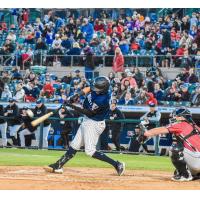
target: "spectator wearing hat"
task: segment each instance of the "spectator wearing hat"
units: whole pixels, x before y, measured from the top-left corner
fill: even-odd
[[[123,56],[120,48],[118,46],[115,50],[115,55],[113,60],[113,64],[112,68],[115,73],[119,72],[123,72],[124,70],[124,56]]]
[[[154,94],[150,92],[146,92],[147,102],[146,100],[146,105],[147,105],[151,102],[152,102],[156,105],[157,105],[157,101],[155,97],[154,98]]]
[[[80,83],[81,81],[81,77],[80,70],[78,69],[76,70],[75,71],[75,75],[72,79],[70,83],[70,84],[73,88],[75,82]]]
[[[117,105],[117,101],[116,100],[112,100],[110,107],[109,115],[109,119],[113,121],[110,121],[109,126],[112,137],[112,141],[115,146],[117,151],[120,151],[121,150],[120,141],[120,134],[123,127],[123,122],[115,122],[115,120],[121,120],[125,119],[124,114],[118,109],[116,105]]]
[[[0,118],[0,129],[2,140],[2,145],[3,147],[7,146],[7,134],[6,136],[7,130],[7,122],[4,118]],[[4,110],[3,105],[0,105],[0,117],[4,117]]]
[[[161,113],[157,110],[156,109],[156,104],[152,101],[150,101],[148,105],[149,107],[149,111],[143,115],[140,119],[140,120],[144,120],[149,121],[150,124],[148,125],[149,129],[155,128],[156,127],[155,123],[152,122],[159,122],[161,117]]]
[[[47,114],[47,109],[42,100],[40,99],[39,98],[36,102],[36,105],[33,111],[35,117],[37,118],[42,116],[46,114]],[[43,146],[41,147],[45,148],[48,148],[48,136],[51,126],[51,124],[49,120],[45,120],[43,123],[43,136],[42,140]],[[39,144],[39,143],[41,135],[40,131],[40,127],[39,125],[35,131],[34,131],[36,139],[36,145],[38,148]]]
[[[10,131],[10,135],[12,139],[13,143],[13,145],[18,145],[17,136],[17,132],[21,125],[21,121],[19,117],[20,116],[19,109],[16,103],[16,100],[14,98],[10,98],[9,101],[9,105],[7,106],[6,107],[4,111],[4,115],[5,117],[9,117],[12,119],[8,119],[8,127]]]

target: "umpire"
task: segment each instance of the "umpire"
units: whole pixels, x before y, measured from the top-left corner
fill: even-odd
[[[36,102],[36,106],[34,110],[33,111],[35,117],[40,117],[46,114],[47,114],[47,109],[45,105],[44,104],[41,99],[38,99]],[[51,126],[51,124],[49,120],[46,120],[42,123],[44,123],[43,132],[43,148],[48,148],[48,136]],[[39,146],[40,136],[40,127],[39,125],[35,131],[36,142],[36,146]]]
[[[13,145],[18,145],[17,134],[17,132],[21,126],[21,122],[20,117],[19,109],[14,98],[10,98],[9,100],[9,104],[5,109],[4,116],[6,117],[10,117],[13,119],[9,119],[8,122],[10,133],[11,139],[12,137]]]
[[[0,119],[0,130],[2,138],[2,145],[3,147],[7,146],[7,135],[6,137],[7,129],[7,121],[5,119],[1,118]],[[3,105],[0,105],[0,117],[4,117],[4,110]]]
[[[110,129],[112,137],[112,141],[115,146],[117,151],[120,151],[121,150],[120,141],[120,136],[121,128],[123,127],[123,123],[119,122],[116,122],[112,121],[108,124],[110,125]],[[117,103],[117,101],[116,100],[112,100],[111,102],[109,114],[109,119],[112,120],[116,120],[123,119],[125,118],[123,113],[118,109],[116,105]]]

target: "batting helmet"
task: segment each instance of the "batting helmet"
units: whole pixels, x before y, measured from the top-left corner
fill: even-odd
[[[102,76],[95,78],[95,79],[91,87],[91,90],[99,93],[104,93],[108,92],[110,84],[110,82],[108,78],[104,76]]]

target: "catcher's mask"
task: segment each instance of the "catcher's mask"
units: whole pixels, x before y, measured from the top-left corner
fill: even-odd
[[[178,122],[177,118],[175,117],[184,117],[186,121],[191,121],[192,119],[192,113],[185,107],[179,107],[181,108],[177,108],[173,111],[172,112],[170,115],[170,116],[169,120],[171,124],[172,123]]]

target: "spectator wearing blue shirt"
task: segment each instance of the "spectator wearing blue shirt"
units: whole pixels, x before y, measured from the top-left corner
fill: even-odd
[[[124,40],[119,43],[119,48],[120,48],[123,55],[128,55],[129,51],[129,45],[127,40]]]
[[[86,41],[89,42],[92,40],[94,32],[94,28],[92,24],[88,22],[88,20],[89,19],[85,18],[84,17],[81,29],[81,33],[82,32],[84,36]]]
[[[75,82],[76,82],[80,83],[81,81],[80,70],[76,70],[75,73],[76,74],[75,77],[72,78],[70,85],[73,87]]]
[[[157,82],[154,86],[154,95],[157,100],[158,101],[162,101],[164,93],[160,87],[160,86]]]
[[[67,35],[64,35],[62,38],[61,46],[66,49],[67,49],[67,50],[71,48],[72,44],[71,40],[69,39]]]
[[[125,97],[121,98],[118,103],[120,105],[135,105],[135,103],[131,96],[131,93],[129,92],[128,91],[125,95]]]
[[[191,31],[193,26],[197,26],[198,24],[198,20],[196,16],[196,13],[194,12],[193,11],[192,16],[190,19],[190,29]]]
[[[55,32],[56,34],[61,26],[62,27],[64,24],[63,18],[62,20],[56,13],[55,17],[55,21],[56,19],[55,24],[55,30],[54,28]]]

